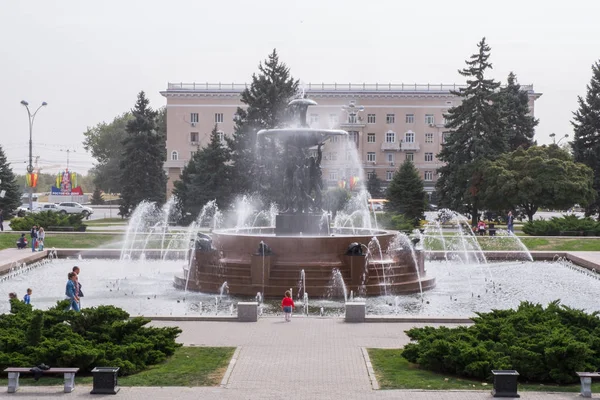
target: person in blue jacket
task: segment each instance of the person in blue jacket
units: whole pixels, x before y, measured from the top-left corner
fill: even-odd
[[[76,279],[77,275],[73,272],[68,273],[68,281],[66,287],[66,295],[70,302],[70,306],[69,308],[79,313],[80,309],[79,304],[78,289]]]

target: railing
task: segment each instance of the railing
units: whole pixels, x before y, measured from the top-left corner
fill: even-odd
[[[401,145],[401,150],[407,151],[408,150],[414,150],[418,151],[420,148],[420,146],[418,142],[402,142]]]
[[[395,151],[399,151],[401,150],[400,143],[394,142],[383,142],[381,145],[381,150],[384,151],[394,150]]]
[[[411,92],[447,92],[456,90],[467,87],[462,84],[437,84],[433,83],[419,84],[408,84],[402,83],[398,84],[386,83],[375,83],[371,84],[365,83],[308,83],[303,86],[304,91],[313,92],[326,92],[335,91],[358,92],[368,91]],[[240,92],[247,88],[249,84],[225,83],[211,83],[207,82],[203,83],[199,82],[187,83],[182,82],[178,83],[173,83],[169,82],[167,90],[175,91],[179,90],[202,91],[235,91]],[[521,89],[529,92],[533,91],[533,85],[521,85]]]

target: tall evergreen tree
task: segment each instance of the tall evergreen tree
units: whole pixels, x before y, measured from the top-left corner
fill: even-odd
[[[411,160],[406,160],[394,174],[393,178],[387,190],[386,197],[388,201],[385,206],[386,211],[403,214],[407,220],[416,226],[423,217],[426,204],[426,196],[423,181]]]
[[[268,203],[274,201],[281,204],[281,199],[284,169],[283,164],[284,160],[283,151],[273,139],[265,138],[257,139],[257,132],[261,129],[266,129],[284,126],[288,117],[287,104],[296,94],[298,90],[298,81],[293,79],[287,66],[279,60],[278,53],[274,50],[263,63],[258,64],[259,73],[253,75],[251,85],[242,92],[241,101],[248,107],[238,108],[235,118],[235,129],[232,140],[228,141],[232,150],[233,172],[233,186],[238,194],[260,193]]]
[[[512,71],[507,78],[507,85],[499,90],[498,102],[501,109],[501,113],[505,132],[508,138],[508,150],[513,151],[521,147],[528,148],[534,144],[533,139],[536,127],[539,121],[530,114],[529,101],[529,96],[527,92],[521,89],[521,87],[518,83],[515,75]]]
[[[448,110],[446,127],[450,129],[438,157],[445,165],[438,170],[441,175],[437,182],[437,193],[440,205],[459,211],[465,211],[465,204],[472,214],[473,224],[477,224],[479,203],[479,186],[481,182],[481,175],[477,166],[483,161],[494,158],[508,150],[508,142],[501,119],[497,88],[501,85],[492,79],[487,79],[484,74],[493,67],[489,60],[491,50],[483,38],[478,44],[479,51],[466,61],[467,67],[458,72],[467,78],[467,86],[452,93],[462,100],[460,104]]]
[[[232,194],[231,174],[232,170],[230,150],[218,135],[217,126],[211,132],[211,139],[207,146],[196,152],[184,168],[179,180],[174,182],[173,194],[177,197],[184,221],[195,220],[201,209],[208,201],[216,200],[220,208],[224,208],[230,201]]]
[[[166,160],[166,137],[158,131],[156,122],[157,112],[151,109],[145,94],[142,90],[139,95],[135,106],[132,110],[133,118],[127,124],[127,134],[122,142],[123,148],[123,156],[120,163],[121,173],[120,179],[122,187],[120,211],[121,215],[129,215],[138,204],[144,200],[155,202],[160,205],[166,201],[166,189],[167,177],[162,165]]]
[[[4,197],[0,197],[0,210],[3,210],[3,216],[5,218],[14,212],[21,203],[20,199],[21,195],[21,191],[1,145],[0,146],[0,193],[5,190]]]
[[[382,180],[378,178],[378,176],[374,173],[369,176],[369,177],[367,181],[367,190],[373,199],[377,199],[381,198],[384,193],[383,194],[382,185]]]
[[[89,202],[93,205],[100,205],[104,204],[104,199],[101,190],[97,187],[96,187],[93,192],[92,197]]]
[[[594,172],[594,181],[593,186],[597,193],[596,200],[587,207],[586,211],[586,215],[592,215],[600,210],[600,61],[592,65],[592,77],[590,82],[587,86],[587,93],[585,98],[578,96],[579,109],[574,112],[574,119],[572,122],[574,129],[574,141],[572,142],[573,154],[575,161],[583,163],[590,167]]]

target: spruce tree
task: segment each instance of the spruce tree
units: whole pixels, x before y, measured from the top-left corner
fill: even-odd
[[[232,171],[230,150],[218,135],[217,126],[211,131],[211,140],[207,146],[194,153],[190,161],[184,168],[179,180],[174,182],[174,188],[173,193],[177,198],[182,217],[182,222],[190,222],[196,218],[202,208],[208,201],[215,200],[221,209],[225,208],[231,199],[233,187],[231,181]]]
[[[242,92],[241,101],[248,107],[238,108],[235,118],[235,130],[232,138],[229,142],[232,150],[233,171],[232,176],[233,187],[237,194],[260,193],[267,202],[281,202],[284,167],[283,150],[275,140],[270,138],[257,139],[257,132],[262,129],[266,129],[284,126],[288,119],[287,104],[298,92],[298,81],[293,79],[287,66],[279,60],[278,53],[274,50],[266,60],[258,65],[259,73],[253,75],[251,85]]]
[[[593,186],[597,193],[596,200],[586,208],[586,215],[591,215],[600,211],[600,61],[592,65],[592,77],[590,82],[587,86],[587,93],[585,98],[578,96],[579,109],[574,112],[574,119],[572,122],[574,129],[574,139],[572,143],[574,161],[583,163],[590,167],[594,172],[594,181]]]
[[[383,193],[382,186],[382,182],[375,173],[372,173],[369,177],[367,181],[367,190],[371,196],[372,199],[378,199],[382,197]]]
[[[146,200],[161,205],[166,201],[166,189],[167,177],[162,165],[166,160],[166,149],[165,136],[158,131],[156,122],[157,112],[149,108],[149,101],[142,90],[138,96],[136,104],[132,110],[133,118],[127,124],[127,133],[122,142],[123,148],[123,156],[120,164],[121,172],[120,180],[122,185],[120,215],[128,216],[141,201]]]
[[[508,150],[513,151],[521,147],[528,148],[534,144],[533,138],[538,121],[530,114],[528,93],[520,88],[515,75],[512,71],[507,78],[507,85],[499,91],[498,101],[501,111],[501,116],[508,141]]]
[[[446,117],[446,127],[450,129],[438,157],[445,165],[438,170],[441,175],[436,184],[438,198],[441,205],[459,211],[465,211],[465,205],[472,214],[473,224],[477,223],[480,204],[479,191],[481,176],[477,166],[483,161],[494,158],[508,150],[508,140],[501,119],[500,104],[497,90],[500,84],[492,79],[487,79],[484,74],[493,67],[489,60],[491,50],[483,38],[478,44],[479,51],[466,61],[467,67],[458,72],[467,78],[467,86],[452,92],[462,100],[460,104],[448,110]]]
[[[90,201],[92,205],[100,205],[104,204],[104,201],[100,188],[96,187],[93,192],[92,197]]]
[[[14,212],[21,203],[20,199],[21,195],[21,191],[1,145],[0,146],[0,193],[5,190],[4,197],[0,197],[0,210],[2,210],[4,218],[6,218]]]
[[[390,212],[403,214],[415,227],[423,217],[426,204],[426,195],[423,182],[419,174],[412,161],[406,160],[394,174],[393,178],[387,190],[386,197],[388,201],[385,206],[386,211]]]

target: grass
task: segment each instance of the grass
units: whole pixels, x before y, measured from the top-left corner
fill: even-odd
[[[575,237],[571,238],[545,237],[543,238],[522,236],[518,237],[529,250],[579,251],[600,251],[600,237],[596,238],[579,238]],[[515,240],[510,240],[505,237],[493,237],[485,236],[481,237],[477,236],[477,239],[483,251],[506,250],[513,250],[517,251],[521,249]],[[456,236],[444,236],[446,248],[461,249],[460,238]],[[443,250],[443,245],[441,239],[434,237],[429,237],[425,239],[428,248],[434,250]]]
[[[412,389],[435,390],[492,390],[492,383],[458,377],[453,375],[437,373],[425,370],[401,357],[402,349],[379,349],[369,348],[368,352],[379,384],[382,389]],[[569,392],[579,392],[580,384],[563,385],[541,384],[519,383],[519,391]],[[600,383],[593,383],[591,392],[598,392],[600,388]]]
[[[128,221],[127,219],[117,218],[102,218],[104,219],[88,220],[83,221],[86,225],[93,226],[106,226],[123,225],[127,225]]]
[[[119,386],[183,386],[187,387],[200,386],[215,386],[219,384],[227,368],[229,362],[236,348],[231,347],[182,347],[176,350],[175,354],[164,362],[151,367],[144,371],[130,376],[119,377]],[[20,379],[20,385],[27,386],[38,386],[63,385],[63,377],[45,377],[36,382],[30,377],[23,375]],[[76,376],[76,385],[92,385],[92,376]],[[8,380],[4,376],[0,381],[0,386],[7,386]]]
[[[46,232],[45,247],[46,249],[55,248],[96,248],[111,242],[117,240],[119,235],[96,234],[80,233],[69,233],[52,235],[54,234],[51,232]],[[0,249],[15,248],[15,244],[21,234],[13,234],[7,233],[0,235]],[[30,241],[29,235],[26,235],[29,243]]]

